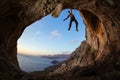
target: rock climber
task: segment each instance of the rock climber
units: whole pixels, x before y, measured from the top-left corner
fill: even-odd
[[[68,14],[68,16],[62,21],[64,21],[68,19],[70,16],[70,21],[68,30],[72,29],[71,28],[71,25],[73,21],[75,22],[76,26],[76,31],[78,31],[78,22],[72,12],[72,10],[70,11],[69,9]]]

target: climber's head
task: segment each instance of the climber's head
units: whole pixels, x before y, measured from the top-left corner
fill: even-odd
[[[67,12],[70,13],[70,11]]]

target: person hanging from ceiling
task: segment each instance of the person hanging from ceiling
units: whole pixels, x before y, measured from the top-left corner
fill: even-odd
[[[68,10],[68,15],[63,21],[67,20],[70,16],[70,21],[68,31],[71,29],[72,22],[75,22],[76,26],[76,31],[78,31],[78,22],[75,17],[73,13],[72,14],[72,9],[70,10]]]

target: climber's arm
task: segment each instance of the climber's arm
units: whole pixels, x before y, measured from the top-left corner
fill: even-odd
[[[70,10],[71,12],[72,14],[72,9]]]
[[[67,20],[69,17],[69,15],[63,20],[63,21]]]

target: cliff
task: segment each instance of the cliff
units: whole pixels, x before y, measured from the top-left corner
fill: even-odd
[[[103,79],[104,80],[118,80],[120,75],[120,40],[120,26],[120,1],[118,0],[11,0],[13,1],[7,0],[1,0],[0,3],[0,11],[1,9],[0,16],[0,66],[0,80],[25,80],[23,79],[29,80],[32,78],[31,77],[27,75],[28,74],[20,70],[17,59],[16,54],[17,56],[17,41],[27,26],[47,15],[50,14],[54,17],[60,16],[59,15],[59,14],[63,9],[70,8],[79,10],[84,22],[86,26],[86,41],[82,42],[82,44],[73,52],[68,60],[64,62],[61,66],[54,70],[50,72],[48,76],[50,76],[51,80],[55,80],[58,78],[65,80],[99,80]]]

